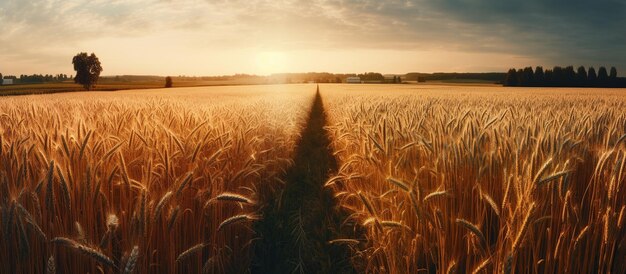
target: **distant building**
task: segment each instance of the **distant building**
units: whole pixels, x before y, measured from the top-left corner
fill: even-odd
[[[349,77],[346,79],[346,83],[360,83],[362,82],[360,77]]]
[[[5,78],[6,79],[2,79],[2,85],[13,85],[13,79],[9,79]]]

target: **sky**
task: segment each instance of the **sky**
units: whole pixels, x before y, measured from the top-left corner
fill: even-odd
[[[555,65],[616,66],[621,76],[626,75],[626,1],[620,0],[385,0],[65,0],[0,0],[0,72],[5,75],[72,73],[71,57],[80,52],[96,53],[102,63],[104,75],[223,75],[243,73],[264,75],[285,72],[325,72],[346,73],[374,71],[384,73],[430,72],[504,72],[509,68],[542,65],[547,68]]]

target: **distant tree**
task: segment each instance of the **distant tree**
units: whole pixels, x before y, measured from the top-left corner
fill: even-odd
[[[564,82],[565,86],[577,86],[577,82],[576,73],[573,66],[567,66],[564,70]]]
[[[587,84],[587,74],[586,70],[584,66],[579,66],[581,67],[578,67],[576,76],[577,80],[578,86],[586,86]]]
[[[559,66],[555,66],[553,69],[553,86],[563,86],[565,81],[565,75],[564,70],[563,68]]]
[[[610,71],[610,75],[609,78],[615,80],[617,77],[617,69],[615,67],[611,67]]]
[[[401,76],[397,76],[397,83],[402,83],[402,81]]]
[[[520,82],[520,86],[534,86],[534,73],[532,67],[527,67],[523,69],[521,76],[519,75],[517,76],[519,76],[521,80]]]
[[[534,79],[536,87],[537,86],[545,86],[545,77],[543,67],[539,66],[537,66],[535,70]]]
[[[595,69],[592,67],[591,66],[588,70],[588,86],[596,86],[597,82],[597,75]]]
[[[99,77],[102,70],[101,64],[99,60],[95,54],[88,55],[87,53],[79,53],[74,57],[72,62],[74,66],[74,70],[76,71],[76,77],[74,78],[74,82],[82,85],[85,89],[90,90],[97,82]]]
[[[171,88],[173,84],[172,82],[172,78],[169,76],[168,75],[165,79],[165,88]]]
[[[544,86],[549,86],[553,85],[553,71],[549,69],[546,69],[544,72]]]
[[[617,70],[615,67],[611,67],[610,74],[609,78],[610,86],[615,87],[619,86],[617,75]]]
[[[378,81],[383,82],[385,78],[384,77],[382,74],[378,73],[371,72],[367,72],[367,73],[356,75],[358,76],[364,81]]]
[[[598,86],[605,87],[609,85],[609,78],[607,70],[605,67],[600,67],[598,71],[598,76],[597,83],[598,81]]]
[[[52,81],[52,78],[49,77],[49,75],[45,76],[40,74],[34,74],[32,75],[20,75],[19,79],[20,81],[20,83],[43,83],[47,81]]]
[[[505,80],[505,86],[518,86],[519,84],[517,73],[515,69],[510,69],[507,73]],[[418,81],[422,79],[419,79],[418,77]]]
[[[3,78],[4,80],[2,73],[0,73],[0,85],[3,85]]]

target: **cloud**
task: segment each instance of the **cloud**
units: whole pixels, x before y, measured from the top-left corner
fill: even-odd
[[[626,49],[626,37],[624,30],[626,23],[626,3],[622,1],[608,0],[587,1],[577,0],[562,1],[558,0],[514,1],[505,0],[497,1],[445,0],[431,2],[431,8],[448,15],[458,21],[466,23],[479,29],[482,33],[503,41],[508,41],[510,46],[514,51],[530,55],[542,56],[551,62],[559,62],[563,63],[574,62],[590,63],[605,62],[617,62],[624,66],[626,62],[626,56],[620,53]]]
[[[386,0],[120,0],[3,0],[0,4],[0,69],[9,63],[20,68],[13,70],[39,69],[67,65],[67,55],[96,45],[102,41],[108,41],[106,49],[125,51],[124,41],[137,41],[137,47],[159,39],[166,40],[151,46],[154,51],[159,48],[183,51],[198,54],[204,50],[208,52],[240,50],[322,51],[379,50],[414,52],[458,52],[481,54],[489,53],[519,57],[526,60],[540,60],[545,65],[561,64],[616,65],[626,71],[626,37],[624,30],[626,23],[626,3],[618,0],[568,0],[491,1],[485,0]]]

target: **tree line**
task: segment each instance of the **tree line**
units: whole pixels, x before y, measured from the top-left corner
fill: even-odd
[[[35,74],[31,75],[20,75],[19,80],[20,83],[34,83],[55,82],[61,82],[65,81],[70,80],[72,76],[69,76],[65,74],[50,75],[48,74],[44,75],[40,74]]]
[[[412,72],[406,74],[404,78],[408,81],[415,81],[420,82],[435,81],[458,80],[479,80],[487,82],[498,83],[502,83],[503,79],[505,78],[506,74],[502,72],[471,73],[445,73],[441,72],[431,73],[424,73]]]
[[[72,76],[64,74],[50,75],[51,74],[42,75],[44,74],[22,75],[18,76],[8,75],[3,77],[0,72],[0,79],[10,79],[14,80],[14,83],[27,84],[45,83],[54,82],[62,82],[73,79]]]
[[[597,73],[594,67],[591,67],[587,70],[584,66],[580,66],[575,70],[573,66],[562,67],[556,66],[552,69],[544,69],[540,65],[534,69],[531,67],[517,70],[513,68],[508,71],[504,82],[504,86],[539,87],[626,87],[626,78],[617,77],[617,70],[614,66],[609,71],[604,67],[600,67]]]

